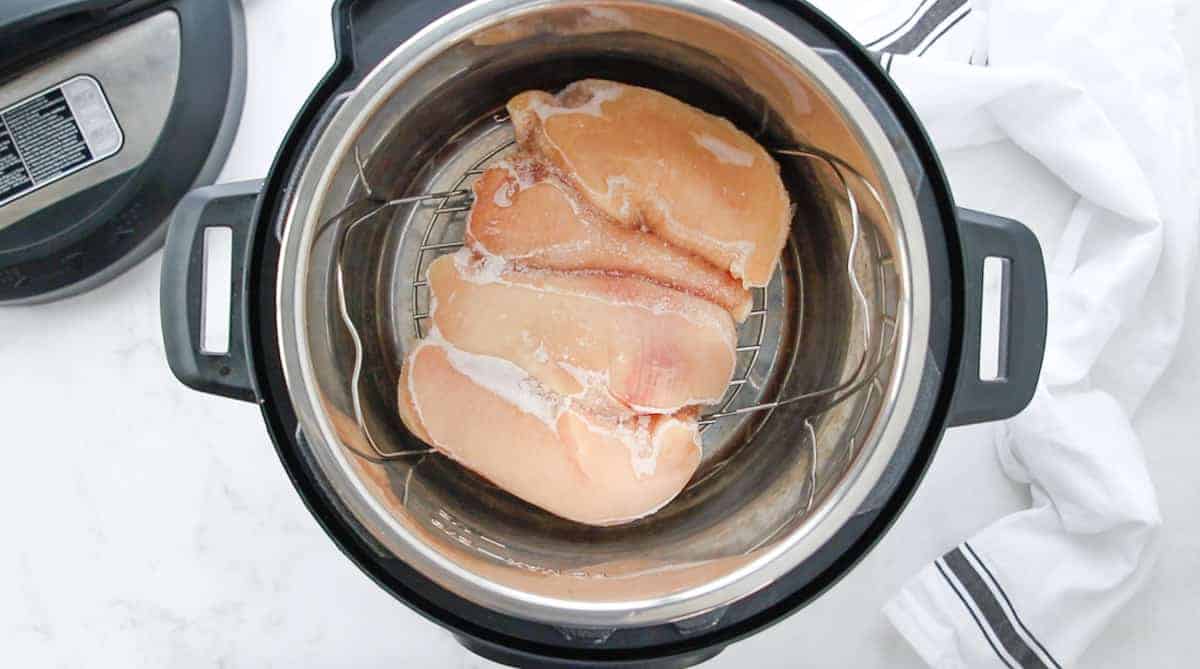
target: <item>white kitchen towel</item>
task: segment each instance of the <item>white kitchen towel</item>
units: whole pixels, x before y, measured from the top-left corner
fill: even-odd
[[[855,3],[816,0],[819,5],[875,51],[918,112],[947,164],[952,184],[970,172],[994,175],[991,186],[958,193],[961,204],[1030,222],[1046,250],[1050,298],[1049,334],[1041,384],[1029,409],[993,431],[1004,473],[1031,488],[1032,507],[1001,519],[943,555],[910,580],[883,611],[929,665],[937,667],[1070,667],[1140,585],[1152,563],[1160,515],[1131,417],[1172,358],[1182,326],[1185,293],[1197,246],[1198,188],[1197,146],[1184,59],[1172,32],[1175,3],[1165,0],[869,0]],[[1060,181],[1066,200],[1022,183],[1044,182],[1047,171]],[[1002,144],[1025,158],[996,163]]]

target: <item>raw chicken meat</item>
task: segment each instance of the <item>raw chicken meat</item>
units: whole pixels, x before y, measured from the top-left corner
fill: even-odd
[[[569,178],[589,201],[630,228],[647,229],[668,242],[707,259],[749,287],[767,285],[787,237],[791,205],[776,163],[761,146],[726,120],[701,111],[671,97],[652,90],[601,80],[583,80],[567,86],[558,96],[537,90],[519,94],[507,104],[521,150],[543,157]]]
[[[735,321],[747,319],[752,303],[748,289],[769,282],[788,232],[791,207],[775,161],[756,143],[729,123],[655,91],[597,80],[574,83],[557,96],[537,91],[520,94],[508,103],[520,152],[479,176],[465,234],[466,247],[429,264],[430,331],[404,361],[398,395],[401,418],[416,436],[514,495],[564,518],[594,525],[623,524],[654,512],[678,495],[700,466],[699,406],[722,398],[737,362]]]
[[[574,189],[551,172],[541,161],[528,157],[515,157],[501,167],[489,169],[475,182],[475,203],[468,222],[467,241],[478,250],[529,266],[558,270],[599,270],[627,275],[639,275],[675,289],[706,299],[725,308],[741,323],[748,314],[753,303],[749,292],[729,274],[690,252],[672,246],[653,234],[623,227],[595,208],[581,202]]]
[[[510,362],[497,358],[466,353],[430,337],[418,345],[403,368],[399,388],[401,413],[407,426],[420,428],[421,437],[451,457],[512,494],[564,518],[593,525],[626,523],[657,511],[679,493],[697,470],[701,453],[694,410],[675,416],[639,416],[632,414],[619,418],[596,416],[543,387]]]
[[[556,393],[571,397],[599,388],[641,413],[672,414],[686,406],[716,401],[723,395],[736,363],[736,334],[729,313],[708,301],[636,278],[593,272],[565,272],[505,269],[503,260],[493,257],[475,258],[466,250],[437,259],[429,268],[433,323],[443,339],[465,352],[502,358],[510,361]]]

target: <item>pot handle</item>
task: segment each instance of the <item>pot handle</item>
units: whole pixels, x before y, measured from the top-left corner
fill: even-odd
[[[251,377],[244,331],[243,290],[248,241],[256,204],[263,182],[255,180],[217,185],[193,190],[180,201],[172,215],[163,254],[160,293],[160,308],[165,350],[170,368],[177,378],[187,386],[200,391],[246,401],[255,401],[256,396]],[[231,243],[229,314],[206,314],[206,239],[223,237]],[[202,339],[209,318],[228,319],[228,345],[221,350],[205,351]]]
[[[1047,291],[1045,267],[1041,248],[1034,234],[1025,226],[1017,221],[973,210],[958,208],[958,228],[963,250],[965,305],[966,309],[962,360],[949,415],[949,425],[955,426],[1007,419],[1017,414],[1028,405],[1036,389],[1044,357],[1047,327]],[[998,378],[991,380],[980,379],[981,342],[985,259],[993,257],[1004,259],[1002,280],[999,326],[999,363]]]

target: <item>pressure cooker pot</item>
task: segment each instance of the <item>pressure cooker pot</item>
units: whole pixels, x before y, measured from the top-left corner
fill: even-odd
[[[1034,235],[1015,221],[956,208],[930,143],[907,105],[872,57],[827,19],[805,3],[761,0],[514,0],[359,2],[334,7],[337,62],[300,113],[266,180],[194,190],[175,211],[163,264],[162,319],[170,366],[183,382],[199,390],[258,403],[284,466],[313,514],[343,551],[385,589],[487,657],[522,666],[688,666],[790,614],[845,573],[887,529],[914,490],[946,426],[1008,418],[1028,404],[1040,371],[1046,324],[1045,273]],[[429,330],[430,299],[425,271],[434,259],[461,247],[474,178],[515,149],[504,103],[524,89],[556,90],[587,77],[651,87],[729,120],[773,153],[796,210],[782,259],[738,332],[738,367],[722,401],[703,410],[701,467],[684,491],[661,511],[630,524],[598,528],[563,520],[513,497],[430,448],[405,429],[396,407],[396,387],[404,357]],[[1002,258],[999,375],[980,378],[984,261]],[[205,313],[205,241],[218,233],[232,237],[231,313]],[[201,333],[230,319],[228,347],[206,346]]]

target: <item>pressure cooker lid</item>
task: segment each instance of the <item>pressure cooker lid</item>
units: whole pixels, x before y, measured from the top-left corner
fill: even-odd
[[[48,301],[80,293],[115,277],[157,248],[163,240],[169,213],[190,188],[211,183],[226,159],[241,112],[244,87],[244,39],[240,5],[234,0],[7,0],[0,9],[0,141],[0,305]]]

